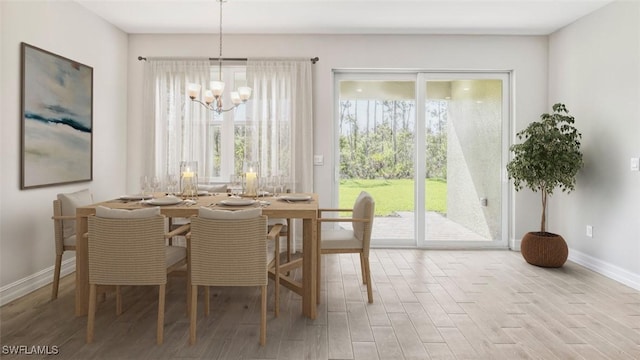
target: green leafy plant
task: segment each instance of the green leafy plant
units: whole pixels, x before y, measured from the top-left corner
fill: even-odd
[[[540,116],[540,120],[529,124],[527,128],[517,133],[517,138],[524,142],[510,146],[510,150],[514,155],[513,159],[507,164],[508,179],[513,179],[516,192],[525,187],[541,193],[542,202],[541,233],[546,233],[546,213],[547,197],[553,193],[554,189],[559,187],[563,192],[571,192],[575,187],[577,173],[583,165],[583,156],[580,150],[580,140],[582,136],[573,125],[575,120],[569,113],[564,104],[557,103],[553,105],[553,114],[545,113]]]

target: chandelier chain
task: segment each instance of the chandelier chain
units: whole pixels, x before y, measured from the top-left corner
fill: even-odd
[[[222,7],[225,0],[216,0],[220,3],[219,10],[219,48],[218,67],[219,65],[218,81],[210,79],[211,89],[204,91],[204,101],[199,100],[201,85],[190,83],[187,90],[189,98],[194,102],[196,102],[208,109],[214,111],[219,114],[223,112],[231,111],[241,104],[246,103],[251,95],[251,88],[247,86],[239,86],[236,91],[232,91],[229,95],[233,106],[226,109],[223,108],[223,93],[225,86],[222,75],[223,49],[223,36],[222,32],[223,22],[223,18]]]
[[[221,67],[222,59],[222,46],[223,48],[222,39],[222,21],[223,17],[222,14],[222,10],[223,0],[218,0],[220,4],[219,19],[219,80],[222,81]]]

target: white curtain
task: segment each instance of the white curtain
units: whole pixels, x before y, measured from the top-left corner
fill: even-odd
[[[144,64],[143,140],[144,144],[143,165],[143,175],[155,175],[163,179],[169,174],[178,174],[180,161],[196,161],[200,164],[204,164],[206,157],[206,141],[208,112],[202,107],[192,103],[187,97],[186,92],[188,83],[208,84],[210,77],[210,63],[208,59],[198,60],[160,60],[148,59]]]
[[[312,104],[312,66],[309,59],[264,59],[254,58],[247,61],[247,74],[248,84],[253,90],[251,101],[250,131],[247,132],[245,155],[248,161],[259,161],[261,176],[270,176],[281,175],[288,177],[292,192],[313,192],[313,137]],[[300,229],[294,226],[295,239],[300,239]],[[296,240],[296,248],[301,249],[300,242]]]
[[[247,161],[259,161],[261,176],[283,175],[289,178],[292,192],[313,192],[313,162],[312,81],[311,63],[308,58],[302,59],[249,59],[247,63],[247,71],[248,85],[253,88],[251,113],[245,151]]]

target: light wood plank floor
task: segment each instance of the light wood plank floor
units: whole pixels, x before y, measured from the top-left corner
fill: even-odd
[[[86,317],[73,317],[73,276],[63,278],[59,300],[49,301],[50,287],[46,287],[1,308],[0,325],[3,359],[19,358],[8,354],[8,345],[57,346],[59,359],[382,359],[640,359],[640,292],[620,284],[570,262],[560,269],[543,269],[526,264],[519,253],[507,251],[448,251],[401,249],[374,249],[371,255],[374,295],[374,304],[367,303],[357,255],[324,255],[324,274],[318,320],[312,321],[301,316],[301,299],[287,290],[282,290],[280,318],[274,318],[272,311],[268,316],[267,346],[258,345],[259,319],[258,290],[243,288],[215,288],[212,300],[212,313],[207,319],[203,315],[200,301],[197,345],[188,346],[188,319],[185,312],[185,278],[171,278],[167,295],[164,346],[155,346],[157,291],[150,288],[125,288],[123,298],[125,313],[116,318],[114,296],[110,293],[98,309],[94,344],[85,345]],[[274,306],[270,292],[270,312]]]

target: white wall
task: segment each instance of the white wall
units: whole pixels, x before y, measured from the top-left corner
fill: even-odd
[[[513,70],[515,75],[514,87],[515,101],[518,105],[515,110],[516,130],[522,129],[528,122],[536,119],[546,106],[547,82],[547,37],[502,36],[408,36],[300,35],[296,36],[276,35],[224,35],[224,57],[276,56],[289,57],[293,56],[312,57],[318,56],[320,60],[314,67],[314,153],[324,155],[324,166],[315,166],[315,191],[319,193],[322,207],[331,205],[334,188],[334,169],[333,76],[332,69],[409,69],[432,70]],[[130,35],[129,50],[129,83],[130,99],[128,116],[130,120],[129,131],[133,135],[129,140],[131,159],[128,165],[130,190],[136,189],[141,161],[138,140],[142,133],[141,119],[142,63],[137,60],[137,56],[165,56],[200,57],[217,56],[218,41],[216,35]],[[514,210],[515,228],[511,230],[510,239],[519,241],[523,234],[538,227],[539,207],[531,208],[524,205],[531,200],[537,205],[537,197],[525,191],[515,195],[516,203]]]
[[[560,193],[551,198],[549,230],[563,235],[570,246],[570,258],[640,290],[640,172],[630,172],[630,157],[640,157],[640,2],[617,1],[551,35],[549,45],[549,104],[564,102],[576,119],[576,125],[583,134],[583,149],[585,166],[578,176],[576,191],[568,195]],[[593,238],[586,237],[586,225],[593,225]]]
[[[0,217],[0,304],[51,281],[55,254],[54,245],[51,202],[59,192],[69,192],[90,187],[95,200],[103,200],[125,193],[127,100],[127,35],[73,2],[32,1],[26,2],[0,1],[0,21],[1,107],[0,116],[1,132]],[[93,108],[93,170],[94,180],[90,182],[25,190],[20,190],[20,81],[20,42],[24,42],[77,61],[93,68],[94,97]],[[65,255],[65,260],[73,258],[74,252]]]

